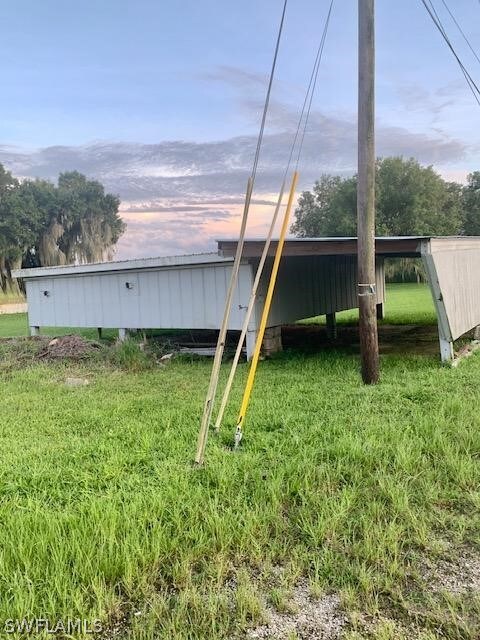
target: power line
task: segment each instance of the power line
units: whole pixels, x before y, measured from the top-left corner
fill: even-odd
[[[452,43],[438,14],[433,3],[433,0],[428,0],[431,9],[434,15],[436,23],[441,33],[455,57],[470,88],[478,104],[478,94],[480,94],[479,88],[471,75],[468,71],[455,50]]]
[[[237,422],[235,437],[235,448],[242,438],[244,421],[253,388],[262,341],[267,322],[275,285],[290,214],[298,178],[298,167],[311,109],[314,94],[317,82],[320,64],[324,48],[334,1],[331,0],[319,46],[317,52],[294,138],[292,144],[281,191],[283,194],[283,186],[288,173],[295,148],[304,118],[302,135],[298,147],[298,152],[287,206],[276,251],[268,288],[262,313],[254,350]],[[255,283],[259,282],[264,263],[267,256],[271,238],[279,208],[277,205],[255,278]],[[221,413],[227,400],[223,399]],[[227,386],[226,392],[228,399],[229,387]],[[248,320],[246,319],[245,329],[248,325]],[[220,412],[219,427],[222,416]],[[241,336],[239,346],[243,341]]]
[[[317,55],[316,64],[316,69],[314,65],[314,72],[313,85],[311,89],[310,98],[306,115],[301,139],[298,152],[295,169],[297,170],[299,163],[304,141],[311,110],[314,95],[318,78],[320,64],[323,56],[323,52],[330,21],[334,0],[331,0],[329,10],[326,19]]]
[[[446,0],[442,0],[442,2],[447,11],[460,32],[463,38],[467,44],[472,53],[480,64],[480,58],[475,50],[471,44],[469,40],[461,26],[456,19],[454,15],[447,4]]]
[[[433,22],[444,39],[455,58],[477,103],[480,107],[480,89],[466,68],[461,60],[449,38],[434,6],[432,0],[421,0],[421,1]]]
[[[294,138],[291,147],[284,175],[285,180],[290,168],[293,156],[302,125],[303,119],[305,118],[304,128],[296,162],[296,169],[298,169],[299,160],[302,150],[306,127],[310,114],[311,107],[317,81],[321,61],[327,33],[334,2],[334,0],[331,0],[320,42],[316,54],[301,110]],[[308,108],[306,117],[305,112],[307,108],[308,101]]]
[[[284,0],[284,3],[279,27],[277,37],[274,54],[265,101],[264,106],[261,123],[252,170],[252,182],[254,182],[259,160],[260,153],[264,132],[266,120],[275,71],[283,29],[288,0]]]
[[[432,0],[421,0],[429,15],[450,49],[456,60],[474,97],[477,103],[480,107],[480,90],[476,83],[461,60],[449,38],[447,33],[434,6]]]

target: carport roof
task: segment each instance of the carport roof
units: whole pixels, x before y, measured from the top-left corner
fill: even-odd
[[[30,278],[64,276],[83,274],[94,274],[103,272],[153,269],[175,267],[190,267],[231,262],[237,247],[238,239],[217,239],[218,252],[177,256],[160,257],[75,265],[66,265],[15,270],[12,276],[26,279]],[[480,250],[480,236],[445,236],[441,237],[427,236],[376,237],[376,254],[385,257],[418,257],[433,250],[463,251],[469,249]],[[336,255],[357,255],[357,237],[329,237],[327,238],[290,238],[285,241],[283,256]],[[242,257],[246,262],[250,258],[261,257],[266,239],[258,238],[245,239]],[[276,239],[271,242],[269,255],[274,255],[278,243]]]
[[[385,257],[420,257],[422,253],[422,245],[429,244],[432,239],[439,243],[444,244],[446,248],[464,248],[473,241],[479,244],[480,238],[456,236],[447,237],[421,236],[394,236],[390,237],[377,237],[375,244],[376,254]],[[321,238],[292,238],[286,239],[283,251],[283,256],[332,255],[357,255],[357,237],[323,237]],[[245,239],[242,255],[246,257],[259,257],[262,253],[265,242],[263,238]],[[219,254],[226,257],[234,255],[237,247],[237,239],[217,239]],[[272,240],[268,255],[274,255],[279,240]]]

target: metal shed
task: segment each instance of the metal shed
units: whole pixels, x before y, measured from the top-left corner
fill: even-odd
[[[218,253],[145,259],[94,264],[19,270],[14,275],[25,280],[29,309],[29,324],[33,333],[46,326],[66,326],[104,328],[118,328],[122,338],[129,329],[164,328],[189,329],[219,329],[237,240],[218,240]],[[268,322],[267,340],[278,340],[280,326],[306,317],[327,314],[327,327],[333,332],[336,312],[357,307],[357,238],[314,238],[286,240],[274,298]],[[376,288],[378,316],[382,317],[385,298],[384,259],[388,257],[421,257],[426,269],[437,313],[442,361],[453,359],[453,341],[480,323],[480,237],[398,237],[376,239]],[[240,331],[264,240],[246,240],[229,327]],[[247,335],[247,356],[252,353],[272,262],[271,258],[267,263]],[[270,251],[273,257],[277,244],[273,240]]]
[[[223,312],[225,297],[230,277],[233,260],[214,253],[153,258],[71,266],[60,266],[22,270],[15,275],[24,279],[26,288],[29,324],[32,334],[38,333],[41,327],[51,326],[60,327],[118,328],[120,338],[124,339],[128,330],[153,328],[166,329],[218,329]],[[244,300],[248,300],[252,286],[251,267],[247,262],[240,266],[238,284],[235,295],[230,324],[232,330],[242,329]]]

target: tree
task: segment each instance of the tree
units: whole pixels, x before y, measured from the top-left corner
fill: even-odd
[[[465,235],[480,235],[480,172],[476,171],[468,175],[467,180],[467,185],[463,190],[463,197],[464,219],[463,231]]]
[[[20,224],[23,231],[30,230],[28,246],[24,246],[22,254],[22,263],[26,262],[28,267],[37,266],[50,266],[67,263],[58,248],[58,241],[63,232],[63,227],[59,224],[60,208],[58,190],[51,182],[43,180],[27,180],[20,185],[16,195],[19,202],[18,208],[22,217]]]
[[[44,265],[49,264],[102,261],[106,257],[111,259],[113,249],[126,226],[118,215],[119,199],[111,194],[105,194],[103,185],[97,181],[89,180],[78,172],[74,171],[60,174],[56,196],[55,212],[38,241],[39,260]]]
[[[126,227],[118,214],[119,199],[111,194],[106,194],[103,185],[75,171],[60,174],[57,186],[46,180],[26,180],[20,183],[0,165],[0,287],[5,290],[12,285],[11,270],[21,266],[46,266],[97,261],[111,259],[114,247]]]
[[[432,234],[445,235],[461,233],[463,222],[462,193],[460,184],[445,182],[431,167],[422,167],[416,160],[397,157],[378,159],[376,170],[376,223],[377,235],[427,235]],[[299,236],[356,236],[356,176],[345,179],[324,175],[316,182],[312,192],[303,192],[295,212],[295,221],[292,226],[292,232]]]
[[[21,226],[19,223],[19,212],[16,207],[16,203],[15,193],[18,186],[18,182],[0,163],[0,287],[4,292],[11,281],[11,275],[12,265],[17,261],[21,252],[22,239]]]
[[[313,192],[305,191],[300,196],[295,214],[295,221],[291,227],[291,232],[300,237],[312,237],[319,235],[318,230],[327,228],[330,216],[330,204],[341,183],[341,178],[338,176],[324,175],[314,183]]]

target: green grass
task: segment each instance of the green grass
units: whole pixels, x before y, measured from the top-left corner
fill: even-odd
[[[0,338],[28,336],[28,323],[27,314],[0,314]]]
[[[415,576],[422,556],[435,557],[448,540],[453,552],[462,545],[475,546],[480,534],[480,412],[480,356],[474,355],[456,369],[441,367],[436,357],[382,356],[382,382],[376,387],[365,387],[359,381],[357,357],[342,351],[305,355],[289,353],[260,364],[241,452],[231,452],[233,425],[248,367],[241,365],[223,434],[210,439],[204,469],[192,466],[199,423],[212,361],[176,359],[167,366],[127,374],[97,357],[84,363],[42,363],[12,368],[10,344],[0,343],[2,418],[0,434],[0,620],[27,616],[99,618],[112,628],[118,622],[128,638],[230,639],[261,619],[261,592],[273,593],[284,609],[286,596],[299,575],[307,576],[315,593],[338,591],[348,612],[394,612],[401,620],[416,620],[428,638],[478,638],[480,605],[475,597],[428,596]],[[277,565],[285,566],[285,580],[275,592],[268,574]],[[87,376],[91,385],[74,389],[64,386],[66,376]],[[401,638],[398,634],[382,631],[378,638]],[[225,585],[235,577],[237,588],[230,592]]]
[[[379,324],[390,324],[399,325],[408,324],[427,325],[436,324],[436,315],[429,287],[425,284],[405,283],[392,283],[387,285],[385,309],[385,317]],[[358,309],[337,313],[337,323],[346,325],[356,323],[358,319]],[[302,324],[325,324],[325,316],[320,316],[302,321]]]
[[[28,317],[26,313],[21,313],[17,314],[0,314],[0,338],[16,337],[29,336]],[[60,336],[73,333],[81,335],[86,338],[95,340],[98,339],[98,334],[96,329],[82,328],[56,327],[42,327],[40,334],[50,336]],[[114,330],[107,330],[101,335],[107,339],[112,339],[118,332]]]

